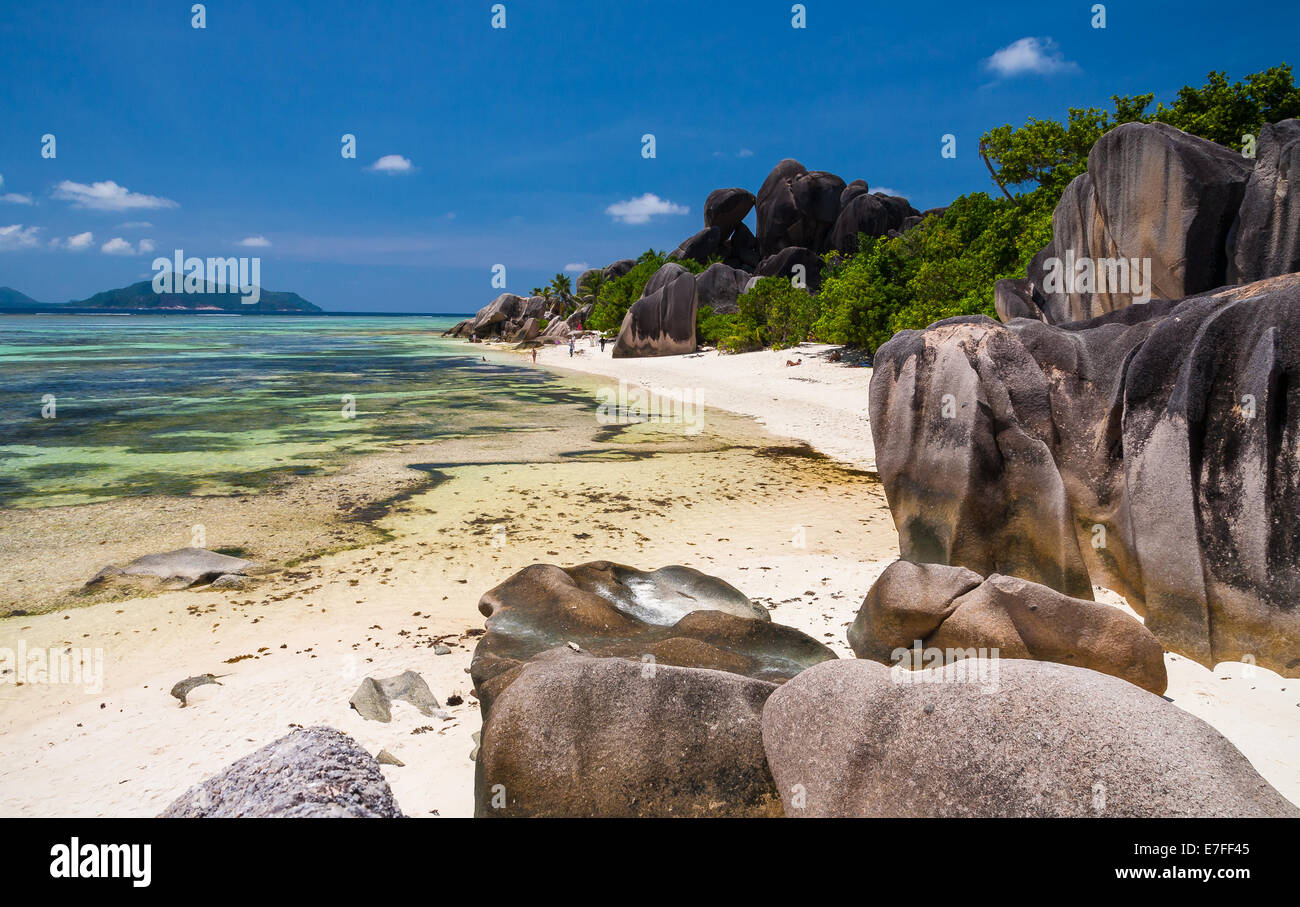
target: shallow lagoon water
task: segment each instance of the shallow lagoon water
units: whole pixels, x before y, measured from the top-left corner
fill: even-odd
[[[0,506],[24,508],[74,504],[145,494],[227,494],[254,491],[283,476],[321,470],[392,443],[536,428],[537,403],[576,401],[573,389],[538,371],[482,359],[477,349],[439,335],[457,320],[451,317],[97,316],[0,316]],[[53,418],[43,418],[49,396],[54,398]],[[345,395],[354,401],[354,413],[345,414]]]

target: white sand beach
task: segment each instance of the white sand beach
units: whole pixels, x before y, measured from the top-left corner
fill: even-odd
[[[881,486],[863,471],[873,468],[865,399],[871,370],[825,362],[812,349],[615,361],[590,346],[570,360],[566,346],[543,349],[539,364],[571,375],[590,393],[593,379],[635,382],[669,394],[692,388],[710,408],[705,436],[689,451],[654,430],[631,427],[619,452],[594,443],[588,456],[558,456],[577,440],[540,435],[526,452],[515,434],[421,446],[421,461],[466,463],[441,469],[443,480],[406,498],[375,524],[389,539],[310,559],[266,576],[250,590],[200,588],[5,619],[0,644],[40,648],[92,647],[104,650],[103,688],[90,691],[70,684],[0,684],[0,816],[154,816],[184,790],[299,725],[329,724],[354,736],[372,754],[386,748],[406,765],[383,767],[399,804],[409,816],[468,816],[473,810],[471,739],[480,722],[467,671],[482,619],[476,607],[480,594],[534,561],[569,565],[603,558],[646,569],[679,562],[719,576],[770,608],[774,620],[799,628],[848,657],[845,633],[873,579],[897,556],[897,539]],[[1300,682],[1234,663],[1209,670],[1177,655],[1167,655],[1172,701],[1218,728],[1285,796],[1300,803]],[[445,722],[397,702],[391,725],[363,720],[347,703],[363,676],[389,677],[409,668],[422,674],[440,701],[460,695]],[[167,692],[181,678],[208,672],[229,675],[196,690],[184,709]],[[123,524],[119,552],[144,554],[156,540]],[[833,459],[791,454],[790,441],[806,442]],[[87,578],[102,564],[90,559],[82,565]],[[493,352],[525,363],[528,354]]]

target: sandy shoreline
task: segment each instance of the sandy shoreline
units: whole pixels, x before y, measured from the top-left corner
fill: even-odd
[[[182,791],[298,725],[329,724],[351,734],[372,753],[384,747],[407,764],[383,769],[408,816],[464,816],[472,814],[472,735],[480,724],[466,669],[483,619],[477,610],[478,596],[527,564],[613,560],[645,569],[679,562],[719,576],[770,608],[775,620],[799,628],[849,657],[844,634],[872,581],[897,554],[897,539],[881,486],[862,471],[874,468],[865,410],[869,370],[814,361],[809,349],[728,357],[712,355],[615,362],[592,347],[570,361],[567,346],[542,349],[538,364],[569,376],[594,402],[565,413],[565,430],[540,422],[528,435],[504,433],[411,446],[389,459],[362,458],[349,468],[407,470],[411,462],[437,467],[438,481],[422,485],[365,525],[376,538],[269,575],[252,589],[183,591],[0,620],[0,645],[101,647],[105,657],[104,687],[96,692],[59,684],[0,684],[0,815],[153,816]],[[1222,731],[1285,796],[1300,802],[1300,683],[1238,664],[1211,670],[1169,654],[1170,699]],[[658,390],[701,393],[709,409],[703,432],[689,438],[671,426],[602,426],[594,419],[596,388],[619,378]],[[347,704],[362,677],[394,675],[408,668],[420,672],[441,701],[456,692],[465,699],[444,722],[398,703],[391,724],[363,721]],[[183,710],[166,692],[177,679],[202,672],[229,673],[221,686],[201,686]],[[152,528],[122,520],[121,553],[153,543]],[[289,521],[304,497],[265,502]],[[789,441],[804,441],[835,459],[809,457]],[[489,352],[526,363],[527,353]],[[243,537],[267,529],[244,525]]]

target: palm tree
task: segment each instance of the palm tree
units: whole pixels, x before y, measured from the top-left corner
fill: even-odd
[[[556,274],[551,281],[549,287],[559,299],[561,307],[561,315],[566,314],[567,307],[572,295],[572,287],[571,278],[566,274],[562,272]]]

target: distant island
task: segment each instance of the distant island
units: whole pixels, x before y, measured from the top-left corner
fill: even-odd
[[[0,311],[33,313],[96,310],[108,311],[191,312],[215,312],[249,314],[314,314],[324,312],[321,308],[292,292],[261,291],[259,301],[248,305],[237,289],[220,292],[210,286],[207,293],[155,293],[151,281],[145,280],[126,287],[104,291],[83,299],[60,304],[40,302],[15,289],[0,286]]]

